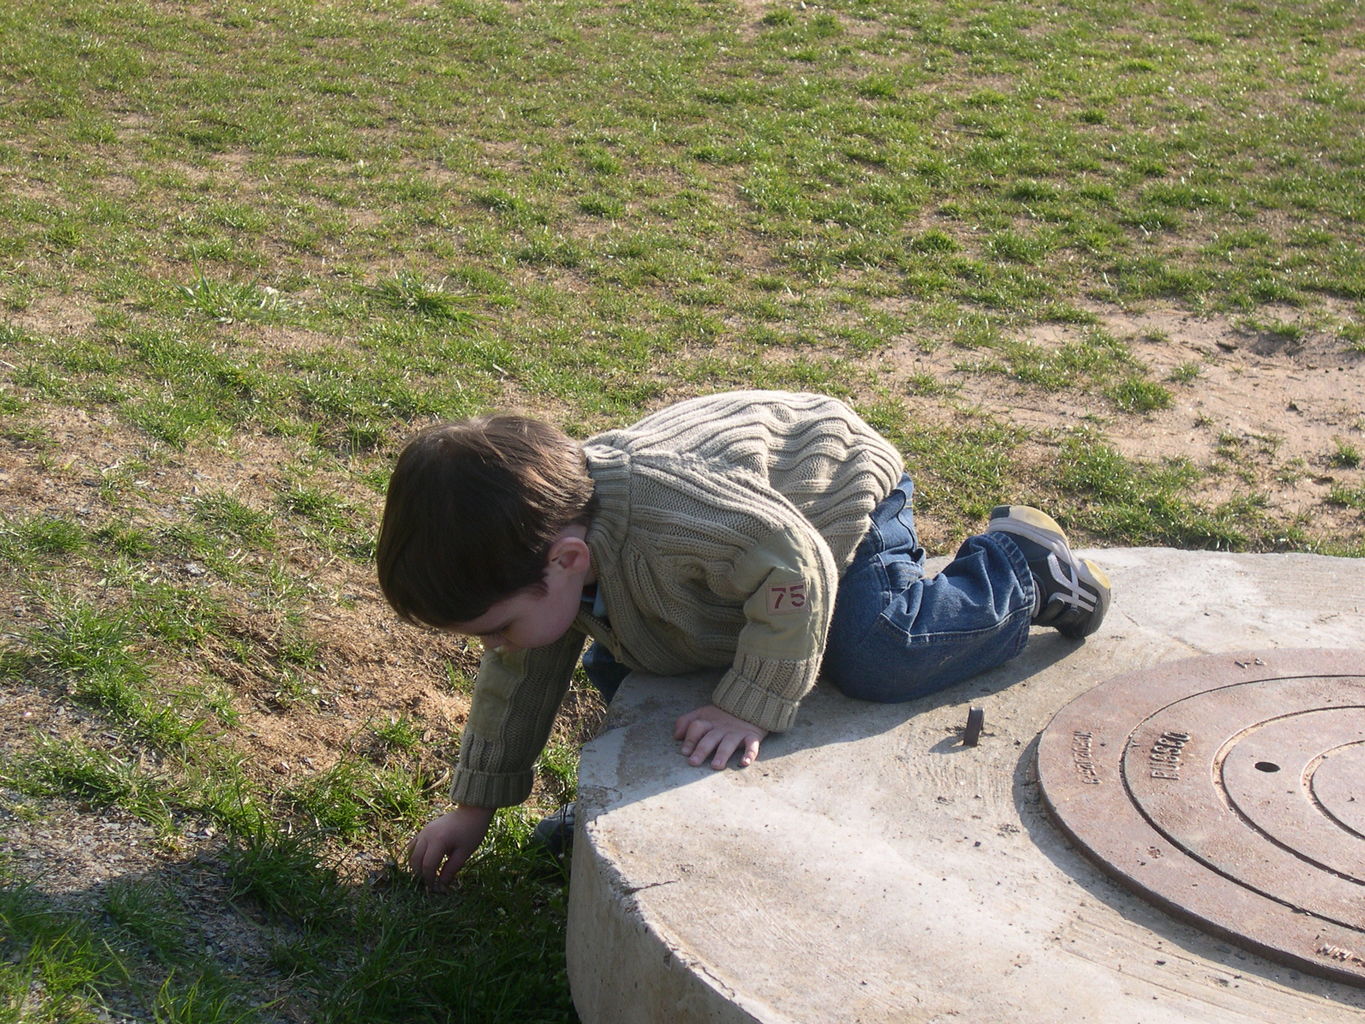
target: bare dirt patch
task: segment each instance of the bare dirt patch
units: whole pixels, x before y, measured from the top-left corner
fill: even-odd
[[[1310,536],[1352,535],[1361,532],[1361,513],[1328,500],[1334,488],[1360,488],[1365,481],[1361,467],[1343,464],[1342,451],[1365,452],[1365,354],[1348,351],[1336,335],[1306,327],[1297,335],[1248,329],[1226,316],[1198,316],[1174,310],[1099,311],[1099,327],[1126,343],[1149,379],[1169,389],[1173,400],[1167,408],[1146,412],[1124,412],[1101,395],[1038,388],[995,373],[964,372],[963,368],[979,361],[978,354],[947,346],[925,353],[908,343],[887,355],[891,371],[905,376],[926,374],[956,386],[953,403],[1029,429],[1044,438],[1058,438],[1075,429],[1088,429],[1129,459],[1159,463],[1185,460],[1208,473],[1201,501],[1214,505],[1241,494],[1255,493],[1273,517],[1308,522]],[[1032,329],[1024,340],[1046,352],[1079,338],[1084,328],[1050,323]]]

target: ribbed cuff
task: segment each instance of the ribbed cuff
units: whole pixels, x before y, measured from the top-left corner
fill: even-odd
[[[751,658],[740,655],[713,692],[712,703],[731,714],[771,732],[786,731],[794,722],[800,700],[809,689],[813,678],[809,662],[790,662]],[[782,684],[784,692],[797,694],[794,698],[774,692],[758,680],[767,677]]]
[[[451,802],[493,808],[519,805],[531,794],[534,778],[532,771],[500,774],[469,771],[456,767],[450,791]]]

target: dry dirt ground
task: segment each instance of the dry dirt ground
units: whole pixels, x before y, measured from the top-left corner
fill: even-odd
[[[960,409],[976,409],[1024,426],[1041,438],[1087,423],[1125,454],[1140,459],[1186,458],[1198,466],[1228,465],[1230,449],[1244,455],[1234,470],[1210,476],[1210,503],[1250,488],[1264,494],[1270,513],[1307,516],[1313,534],[1360,533],[1362,512],[1325,502],[1332,487],[1365,487],[1365,472],[1332,457],[1344,445],[1365,451],[1365,354],[1345,352],[1340,339],[1308,331],[1291,345],[1240,329],[1227,319],[1158,310],[1140,313],[1104,312],[1101,324],[1115,336],[1131,340],[1135,354],[1159,381],[1178,367],[1198,367],[1190,383],[1170,386],[1175,400],[1169,408],[1148,414],[1121,414],[1097,398],[1093,407],[1011,382],[999,375],[961,372],[973,354],[945,348],[926,354],[909,345],[883,356],[890,377],[929,374],[956,388],[932,413],[951,418]],[[384,606],[370,572],[344,560],[315,565],[300,551],[289,568],[316,599],[307,627],[320,644],[319,699],[283,708],[269,698],[273,675],[209,647],[194,664],[165,666],[168,675],[219,676],[232,688],[242,723],[228,740],[243,745],[253,771],[297,780],[328,766],[348,744],[361,742],[367,724],[407,715],[424,728],[429,764],[439,765],[450,753],[467,709],[464,697],[443,684],[447,659],[468,665],[471,654],[458,639],[435,637],[397,622]],[[208,823],[189,822],[183,838],[169,843],[129,814],[60,801],[43,803],[0,789],[0,837],[10,862],[55,899],[96,896],[115,879],[171,876],[198,887],[212,955],[247,964],[251,950],[212,864],[219,840]],[[47,417],[51,447],[45,450],[10,440],[0,441],[0,488],[10,509],[33,514],[44,510],[100,520],[99,480],[132,457],[139,443],[106,412],[63,412]],[[208,459],[164,454],[141,483],[150,492],[168,496],[227,491],[249,505],[265,507],[292,455],[265,439],[248,450]],[[50,688],[7,683],[0,690],[0,747],[13,747],[37,731],[58,736],[80,733],[93,742],[116,743],[95,718],[59,698]],[[271,621],[245,608],[233,628],[269,649]],[[6,594],[3,633],[33,625],[39,612]],[[166,577],[214,588],[215,580],[190,565],[161,566]],[[1043,327],[1029,339],[1043,348],[1065,344],[1073,328]],[[358,880],[381,866],[382,854],[345,855]],[[589,697],[581,695],[574,717],[589,731],[598,717]],[[358,509],[379,512],[375,495],[358,489],[348,497]],[[940,554],[955,538],[935,535],[930,524],[925,541]],[[390,853],[404,838],[395,834]]]
[[[957,405],[979,408],[1003,420],[1047,435],[1087,425],[1127,458],[1149,462],[1183,459],[1211,471],[1200,502],[1216,505],[1238,494],[1262,494],[1269,513],[1282,518],[1307,517],[1309,536],[1359,535],[1361,513],[1327,501],[1334,488],[1360,488],[1361,467],[1340,465],[1337,455],[1343,446],[1365,456],[1365,353],[1347,351],[1338,336],[1308,328],[1297,338],[1249,330],[1225,316],[1199,316],[1180,311],[1156,309],[1139,313],[1095,310],[1101,327],[1114,337],[1130,341],[1134,357],[1148,368],[1151,380],[1166,381],[1174,400],[1168,408],[1141,414],[1121,414],[1102,400],[1011,384],[997,376],[953,373],[956,366],[972,361],[959,350],[940,349],[924,355],[909,345],[890,355],[899,369],[960,383]],[[1085,329],[1061,325],[1035,327],[1027,340],[1046,350],[1059,348]],[[1198,371],[1186,384],[1168,382],[1172,373],[1189,367]],[[1285,309],[1282,323],[1294,323],[1294,314]]]

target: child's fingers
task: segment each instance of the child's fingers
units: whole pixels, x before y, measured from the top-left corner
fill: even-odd
[[[676,720],[673,735],[675,740],[683,739],[689,729],[702,711],[702,709],[696,709],[680,716]]]
[[[723,770],[729,763],[730,759],[743,741],[744,737],[740,734],[734,733],[725,733],[717,746],[711,765],[714,770]]]
[[[751,734],[731,733],[726,735],[718,747],[712,763],[713,768],[719,770],[725,768],[734,754],[739,751],[738,767],[747,767],[757,759],[761,740]]]
[[[717,730],[708,727],[703,735],[692,741],[689,732],[689,742],[692,748],[688,759],[690,764],[694,766],[700,766],[715,750],[723,735]],[[687,744],[684,744],[683,752],[684,756],[688,755]]]
[[[739,753],[738,766],[746,767],[757,759],[760,744],[766,732],[755,728],[714,707],[705,707],[681,716],[675,721],[674,738],[680,741],[680,752],[692,766],[700,766],[710,758],[713,769],[721,770],[729,764],[732,757]]]
[[[409,847],[409,865],[414,874],[418,875],[428,886],[433,885],[439,861],[433,862],[432,854],[433,850],[431,844],[421,840],[420,835]]]
[[[709,721],[698,718],[690,722],[681,737],[683,741],[680,751],[684,756],[695,755],[694,764],[699,764],[710,752],[715,741],[703,751],[701,747],[716,729]]]
[[[445,891],[457,872],[461,869],[468,858],[468,854],[460,849],[452,852],[447,858],[444,865],[437,876],[435,886],[438,891]]]
[[[757,760],[760,747],[760,740],[756,737],[750,736],[745,744],[744,751],[739,763],[741,767],[746,767]]]
[[[683,741],[684,747],[684,753],[689,753],[689,748],[694,747],[707,732],[714,728],[713,724],[701,715],[701,708],[680,718],[675,727],[674,738]]]

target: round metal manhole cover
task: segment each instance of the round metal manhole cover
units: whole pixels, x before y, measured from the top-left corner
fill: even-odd
[[[1365,651],[1302,650],[1198,658],[1127,674],[1100,684],[1061,710],[1038,739],[1038,770],[1045,800],[1061,827],[1114,877],[1167,908],[1264,955],[1358,985],[1365,984]]]

